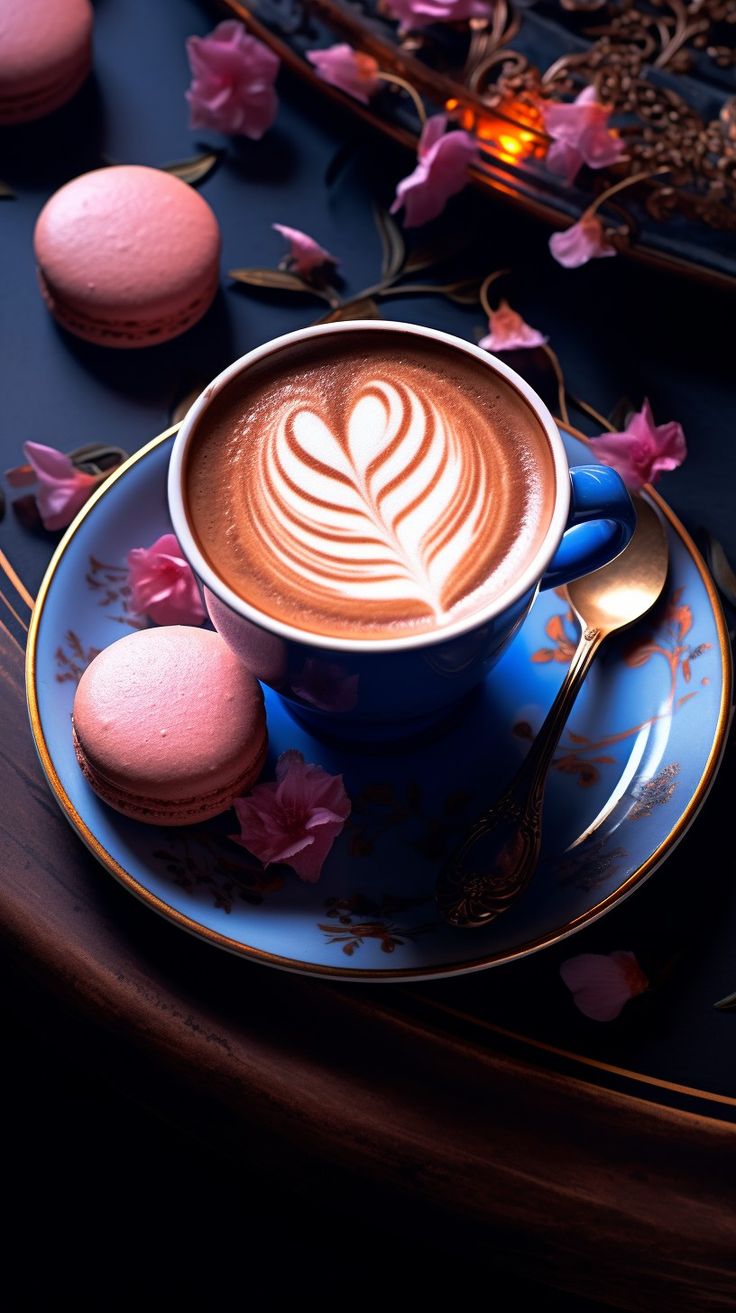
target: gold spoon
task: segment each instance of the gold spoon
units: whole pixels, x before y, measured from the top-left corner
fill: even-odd
[[[541,845],[543,795],[548,771],[562,732],[580,688],[601,643],[614,632],[639,619],[657,600],[665,584],[668,566],[668,551],[665,531],[649,502],[636,498],[637,524],[629,544],[611,563],[567,585],[567,595],[581,627],[581,638],[564,680],[541,729],[513,781],[495,804],[482,814],[441,871],[437,889],[438,906],[445,921],[458,928],[474,928],[488,925],[515,903],[528,886],[538,862]]]

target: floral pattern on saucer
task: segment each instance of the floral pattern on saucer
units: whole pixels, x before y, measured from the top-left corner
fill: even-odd
[[[197,827],[161,831],[116,815],[90,791],[76,764],[68,725],[76,683],[94,654],[142,622],[129,612],[125,563],[130,546],[168,532],[166,473],[172,438],[164,437],[144,450],[92,503],[62,545],[41,592],[32,644],[29,697],[36,741],[55,795],[68,817],[107,868],[156,910],[225,948],[288,969],[359,978],[400,979],[465,972],[509,960],[567,935],[621,900],[663,855],[705,791],[713,765],[712,748],[724,725],[724,692],[731,676],[721,619],[690,545],[674,524],[668,524],[671,562],[667,593],[643,623],[607,643],[589,675],[557,754],[548,787],[542,863],[526,897],[493,927],[470,935],[445,927],[435,910],[434,887],[439,867],[469,822],[508,782],[547,712],[578,638],[566,601],[552,591],[540,594],[516,639],[453,729],[418,748],[360,752],[321,743],[293,719],[275,694],[265,691],[271,748],[264,778],[272,778],[276,757],[289,747],[345,779],[353,811],[315,886],[304,884],[285,866],[266,869],[227,836],[237,831],[233,812]],[[584,443],[565,437],[571,465],[589,459]]]

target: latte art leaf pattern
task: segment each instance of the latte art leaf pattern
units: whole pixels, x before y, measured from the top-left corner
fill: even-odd
[[[260,476],[250,510],[253,524],[286,589],[294,579],[303,593],[348,597],[370,603],[401,602],[402,610],[441,618],[472,585],[477,564],[473,548],[482,524],[491,513],[488,471],[476,445],[454,427],[450,416],[441,413],[434,401],[403,381],[369,378],[363,381],[338,418],[303,398],[287,398],[272,420],[259,448]]]
[[[187,488],[195,534],[218,576],[254,610],[307,634],[360,640],[404,637],[454,627],[514,586],[544,538],[554,506],[556,474],[547,435],[523,396],[479,358],[379,326],[331,330],[253,365],[226,387],[205,419],[188,455]]]

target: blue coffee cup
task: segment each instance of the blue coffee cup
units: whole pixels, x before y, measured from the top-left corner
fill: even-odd
[[[216,629],[256,677],[280,694],[290,711],[316,732],[353,741],[376,741],[409,735],[446,716],[481,681],[502,654],[526,617],[538,589],[561,585],[610,561],[624,548],[633,531],[636,513],[620,476],[609,467],[593,464],[570,470],[555,420],[531,387],[505,363],[477,347],[445,333],[415,325],[376,321],[349,321],[296,331],[261,346],[232,364],[209,385],[189,410],[175,441],[169,469],[169,507],[175,533],[204,590],[208,610]],[[555,484],[552,517],[543,541],[503,593],[490,603],[444,627],[393,638],[346,638],[313,633],[267,615],[234,592],[217,573],[216,563],[204,556],[192,527],[186,499],[185,473],[187,452],[215,397],[235,382],[247,391],[247,371],[254,365],[307,339],[343,334],[379,332],[389,330],[414,339],[430,339],[477,358],[490,372],[501,376],[521,397],[544,432],[552,456]]]

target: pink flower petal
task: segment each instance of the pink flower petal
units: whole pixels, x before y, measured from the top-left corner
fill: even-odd
[[[175,535],[168,533],[163,535],[148,548],[133,548],[128,555],[128,584],[131,590],[131,606],[136,613],[148,615],[155,623],[162,625],[175,624],[200,625],[205,618],[205,612],[197,581],[188,563],[184,558]]]
[[[384,0],[383,7],[390,17],[399,20],[401,32],[419,29],[431,24],[444,22],[457,23],[464,22],[471,18],[489,18],[493,10],[493,0]]]
[[[602,223],[596,215],[586,212],[578,222],[562,232],[553,234],[549,240],[550,251],[559,264],[567,268],[575,268],[586,264],[590,259],[607,257],[616,255],[616,249],[606,240]]]
[[[567,185],[571,185],[584,162],[582,155],[576,147],[564,141],[555,141],[550,145],[545,160],[545,164],[550,171],[560,177]]]
[[[241,834],[231,837],[267,865],[277,861],[290,865],[301,879],[310,882],[318,881],[325,860],[352,809],[341,776],[333,776],[314,764],[306,764],[301,753],[290,749],[281,755],[276,765],[276,781],[258,784],[248,797],[236,800],[234,805],[241,828]]]
[[[275,222],[272,226],[290,245],[289,258],[290,267],[301,276],[308,276],[314,269],[329,263],[334,265],[338,263],[335,257],[313,239],[301,231]]]
[[[395,199],[391,207],[392,214],[404,207],[404,227],[418,227],[438,216],[443,210],[449,198],[464,188],[468,180],[468,166],[478,161],[478,149],[474,138],[466,131],[456,130],[445,133],[446,115],[435,115],[425,123],[418,146],[418,161],[415,170],[398,184]]]
[[[38,479],[60,480],[73,479],[76,473],[75,468],[69,456],[51,447],[29,441],[25,443],[23,448],[25,456],[33,468]]]
[[[644,484],[654,482],[660,473],[677,469],[687,456],[687,446],[682,426],[675,420],[656,426],[649,402],[645,400],[641,410],[631,418],[626,429],[620,432],[601,435],[593,439],[596,459],[616,469],[631,490],[639,490]]]
[[[560,975],[572,993],[575,1004],[584,1015],[595,1021],[609,1021],[615,1019],[629,1000],[648,989],[649,982],[633,953],[626,951],[617,951],[607,955],[585,953],[566,960],[560,965]]]
[[[502,300],[497,310],[492,311],[489,321],[489,334],[480,340],[479,344],[483,349],[493,352],[532,348],[544,345],[548,339],[537,330],[528,325],[518,313],[512,309],[506,300]]]
[[[546,131],[553,141],[546,158],[548,168],[562,177],[568,183],[572,182],[583,163],[594,169],[606,167],[616,162],[625,151],[625,143],[607,124],[614,109],[599,102],[594,88],[589,86],[582,91],[573,103],[545,102],[541,107]]]
[[[345,42],[323,50],[306,51],[306,56],[310,63],[316,68],[320,78],[366,104],[379,88],[380,82],[378,77],[379,65],[372,56],[357,51]]]
[[[192,36],[187,40],[186,47],[193,79],[186,96],[190,107],[190,126],[230,134],[241,134],[258,141],[274,121],[279,106],[274,85],[281,61],[266,45],[248,34],[243,24],[233,19],[221,22],[207,37]]]
[[[38,486],[35,498],[44,528],[51,530],[63,529],[71,523],[102,478],[77,470],[69,457],[55,449],[41,444],[26,442],[23,448],[25,456],[34,473]]]

